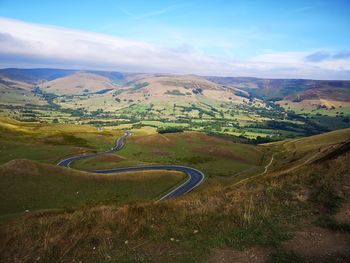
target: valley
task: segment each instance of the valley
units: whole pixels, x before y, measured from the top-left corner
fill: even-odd
[[[100,1],[88,0],[16,1],[0,0],[0,263],[350,263],[350,0],[272,1],[153,0],[149,1]]]
[[[314,81],[310,90],[310,80],[272,80],[208,77],[189,75],[146,74],[48,69],[2,69],[0,73],[0,200],[0,234],[4,237],[0,242],[1,258],[5,263],[15,259],[21,262],[80,262],[214,262],[232,259],[242,262],[248,258],[255,262],[315,262],[325,258],[350,259],[347,249],[349,243],[348,188],[350,126],[349,122],[348,81],[330,83],[326,81]],[[322,233],[321,243],[328,242],[326,247],[315,243],[314,234]],[[313,250],[306,250],[299,245],[308,241]]]
[[[261,258],[273,260],[287,259],[291,262],[329,258],[349,259],[348,248],[349,225],[346,211],[348,203],[349,140],[350,130],[345,129],[308,137],[257,145],[245,144],[226,138],[195,132],[170,133],[160,134],[154,130],[140,131],[127,138],[126,146],[120,151],[81,160],[72,164],[72,168],[56,167],[58,161],[74,155],[110,150],[115,141],[123,133],[118,129],[106,129],[102,131],[88,125],[54,124],[20,122],[6,118],[1,118],[1,162],[0,171],[1,219],[0,232],[5,238],[0,241],[1,256],[6,262],[15,257],[27,262],[35,260],[40,256],[40,260],[55,262],[85,259],[90,262],[113,260],[131,262],[140,261],[205,262],[206,258],[214,262],[219,258],[250,258],[259,251]],[[79,171],[83,170],[152,165],[159,164],[188,165],[202,170],[207,178],[196,190],[175,199],[159,202],[153,201],[188,179],[183,173],[175,171],[137,171],[105,175]],[[326,247],[317,248],[315,234],[322,233],[321,242],[328,242]],[[308,242],[312,250],[305,250],[299,243]]]
[[[0,76],[3,80],[0,114],[23,121],[35,121],[88,124],[103,127],[111,126],[130,129],[153,128],[161,130],[173,129],[195,131],[239,137],[245,140],[260,142],[277,140],[315,134],[335,129],[349,127],[350,105],[347,98],[350,86],[349,82],[339,82],[334,90],[322,88],[333,84],[329,82],[305,81],[299,84],[298,80],[281,82],[255,79],[206,78],[192,75],[131,74],[114,72],[82,71],[48,69],[44,70],[24,70],[8,69],[0,71]],[[282,90],[274,89],[277,95],[271,95],[271,91],[266,86],[280,85],[282,83]],[[301,94],[290,89],[299,85]],[[314,90],[319,90],[321,95],[317,95]],[[328,94],[329,100],[323,99]],[[305,94],[313,94],[306,98]]]

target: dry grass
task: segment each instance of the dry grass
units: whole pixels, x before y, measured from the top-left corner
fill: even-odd
[[[27,160],[13,160],[0,167],[0,221],[7,220],[12,217],[19,216],[27,210],[31,212],[49,209],[66,209],[77,208],[89,203],[108,202],[112,200],[120,204],[133,200],[152,200],[157,198],[187,177],[184,173],[173,171],[142,171],[108,174],[97,174],[84,172],[35,162]]]
[[[213,136],[209,136],[204,133],[200,132],[194,132],[190,131],[192,132],[187,132],[181,133],[181,136],[187,140],[188,140],[189,143],[193,142],[197,142],[199,140],[203,142],[209,143],[212,144],[222,144],[223,142],[223,140],[215,137]],[[169,138],[171,138],[175,139],[178,135],[174,134],[168,134],[165,136],[169,136]]]
[[[350,154],[348,153],[335,159],[316,164],[306,164],[288,173],[269,172],[244,183],[236,185],[221,184],[212,180],[198,190],[178,199],[162,203],[144,202],[132,203],[121,205],[111,203],[97,206],[88,206],[74,211],[62,213],[44,213],[22,217],[11,223],[1,227],[0,233],[4,237],[0,242],[0,253],[4,262],[31,262],[37,259],[48,262],[94,262],[98,261],[133,262],[200,262],[206,257],[212,248],[232,247],[238,249],[261,246],[278,249],[284,241],[291,237],[290,232],[315,218],[315,214],[320,214],[339,205],[333,195],[343,175],[350,172]]]
[[[99,181],[103,181],[107,180],[112,181],[120,181],[124,180],[141,182],[152,179],[156,180],[164,176],[165,174],[171,177],[173,176],[177,176],[180,178],[184,178],[184,174],[182,172],[174,171],[163,170],[153,171],[139,171],[127,172],[111,174],[96,174],[67,168],[53,165],[37,163],[29,160],[21,159],[16,159],[9,162],[5,164],[0,166],[0,173],[6,174],[4,173],[10,174],[14,176],[18,175],[35,176],[45,176],[45,174],[59,174],[62,176],[78,177],[83,178],[88,180]]]
[[[86,89],[90,92],[94,92],[105,89],[115,89],[116,87],[111,84],[109,79],[95,74],[85,73],[75,73],[75,74],[60,78],[50,81],[41,84],[41,88],[46,92],[64,95],[71,94],[83,94]]]
[[[2,234],[5,238],[1,242],[1,252],[4,262],[15,261],[15,257],[22,262],[31,262],[40,257],[42,261],[61,262],[83,261],[92,262],[98,260],[107,261],[112,258],[117,261],[127,258],[131,261],[140,261],[148,259],[155,262],[173,261],[181,262],[176,255],[188,260],[192,258],[197,260],[204,255],[192,247],[195,243],[202,252],[204,248],[220,246],[248,247],[252,244],[273,246],[286,238],[282,228],[270,233],[272,225],[268,224],[268,228],[263,222],[273,222],[278,226],[283,222],[295,222],[305,217],[304,212],[300,213],[300,208],[311,202],[311,192],[315,187],[310,183],[315,173],[326,167],[318,165],[306,166],[296,173],[280,176],[269,174],[252,182],[236,186],[223,186],[219,184],[204,187],[199,191],[173,201],[160,203],[149,202],[129,204],[120,206],[112,204],[88,207],[71,212],[61,213],[45,213],[22,217],[8,225],[1,227]],[[349,171],[349,154],[330,162],[336,169],[327,169],[326,173],[329,180],[335,181],[345,171]],[[251,232],[251,226],[260,231],[266,238],[257,233]],[[235,231],[243,231],[245,237],[241,236]],[[194,230],[198,230],[198,234],[193,234]]]
[[[227,159],[238,161],[245,163],[249,162],[246,159],[239,155],[232,152],[232,151],[224,149],[220,147],[213,147],[205,146],[203,147],[199,147],[195,149],[196,152],[208,154],[211,156],[216,157],[221,157]]]
[[[133,138],[129,138],[138,144],[146,145],[150,145],[149,144],[156,146],[164,145],[168,145],[172,144],[170,140],[165,136],[160,134],[151,134],[153,135],[142,136]]]

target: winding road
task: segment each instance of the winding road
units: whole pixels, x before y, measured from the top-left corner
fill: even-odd
[[[185,194],[191,191],[202,183],[205,177],[202,172],[194,168],[185,166],[175,165],[152,165],[148,166],[125,167],[121,168],[114,168],[102,170],[93,170],[88,172],[103,174],[117,173],[134,171],[167,170],[178,171],[186,173],[188,175],[188,179],[158,199],[158,201],[174,198]],[[117,139],[114,147],[107,151],[98,153],[82,154],[67,158],[57,163],[58,166],[69,167],[75,161],[83,159],[97,156],[118,151],[124,147],[126,138],[131,135],[131,132],[126,132],[125,134]]]

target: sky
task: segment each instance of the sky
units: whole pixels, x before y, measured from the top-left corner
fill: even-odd
[[[308,1],[230,0],[199,0],[177,1],[172,0],[126,1],[109,0],[99,1],[82,1],[0,0],[0,67],[89,69],[134,72],[190,74],[226,76],[245,76],[273,78],[350,79],[350,0]]]

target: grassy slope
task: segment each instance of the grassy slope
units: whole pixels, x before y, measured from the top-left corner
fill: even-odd
[[[184,178],[182,173],[178,173],[166,171],[160,172],[140,172],[129,174],[110,176],[101,175],[97,176],[88,175],[75,171],[53,166],[30,162],[29,160],[38,161],[42,163],[55,164],[64,157],[87,151],[99,151],[108,149],[115,143],[115,138],[121,135],[121,131],[111,129],[100,132],[95,128],[90,126],[35,123],[24,123],[1,117],[0,128],[0,164],[4,164],[0,169],[1,193],[0,216],[22,212],[28,209],[33,210],[63,208],[72,208],[90,201],[104,201],[116,198],[121,202],[139,199],[148,199],[153,198],[175,185]],[[12,159],[30,159],[25,161],[17,161]]]
[[[27,160],[14,160],[0,166],[0,217],[7,217],[14,214],[22,213],[26,210],[34,211],[38,210],[71,208],[75,208],[90,202],[97,203],[101,201],[114,200],[121,203],[126,201],[150,199],[157,197],[163,192],[179,182],[185,178],[184,173],[167,171],[126,173],[111,175],[97,175],[34,162]]]
[[[20,122],[6,118],[0,118],[0,150],[2,154],[0,156],[0,164],[16,158],[23,158],[40,161],[48,163],[54,163],[68,155],[76,154],[83,151],[100,151],[108,149],[113,145],[116,137],[120,136],[122,132],[118,130],[112,130],[100,132],[95,128],[91,126],[64,124],[26,123]]]
[[[8,263],[16,257],[26,262],[31,262],[39,256],[43,261],[58,262],[78,261],[103,262],[117,261],[126,262],[144,261],[167,262],[197,262],[203,260],[213,248],[225,247],[242,249],[257,245],[271,248],[280,252],[284,240],[291,238],[294,229],[303,225],[305,220],[314,221],[316,216],[322,218],[332,218],[332,214],[340,205],[339,191],[334,188],[350,170],[349,154],[337,157],[337,159],[315,164],[314,161],[334,150],[350,138],[349,129],[301,139],[263,145],[267,150],[275,152],[274,159],[268,171],[242,183],[234,183],[227,181],[224,185],[218,182],[215,177],[197,191],[173,201],[156,204],[148,202],[140,202],[122,205],[110,201],[102,205],[90,205],[69,213],[43,213],[39,215],[25,215],[2,226],[0,232],[5,238],[0,241],[1,260]],[[209,145],[211,150],[215,144],[228,151],[233,150],[227,142],[199,134],[185,133],[181,134],[153,135],[130,138],[122,156],[135,160],[160,156],[170,161],[178,157],[183,148],[188,149],[182,160],[197,162],[206,156],[227,159],[227,152],[217,151],[203,151],[203,146]],[[100,161],[118,163],[121,157],[111,155]],[[244,157],[252,162],[252,149],[243,148]],[[177,152],[176,156],[167,155],[169,148]],[[200,158],[191,158],[189,154],[200,155]],[[76,187],[71,191],[76,194]],[[335,224],[335,228],[343,227]]]
[[[244,183],[223,185],[212,183],[187,196],[170,202],[154,203],[138,203],[123,205],[110,203],[103,206],[92,206],[70,213],[47,214],[23,217],[12,223],[2,227],[1,231],[6,238],[1,241],[1,253],[4,261],[8,261],[15,256],[29,262],[39,256],[45,261],[58,262],[67,262],[83,260],[87,262],[199,262],[205,259],[211,248],[225,248],[244,249],[253,246],[267,247],[278,252],[275,257],[282,255],[292,255],[293,262],[301,258],[284,251],[283,243],[292,237],[293,231],[313,222],[316,216],[322,216],[339,207],[339,198],[334,187],[342,181],[345,175],[350,170],[349,153],[332,160],[316,164],[311,161],[289,172],[282,173],[291,163],[279,163],[266,173]],[[330,144],[339,145],[349,139],[349,130],[337,132],[300,140],[266,145],[277,152],[282,150],[282,155],[293,149],[298,153],[299,148],[304,153],[320,148],[325,155]],[[295,162],[292,155],[286,154],[291,162]],[[307,147],[311,143],[315,146]],[[293,145],[300,145],[296,149]]]
[[[127,166],[145,164],[178,164],[192,166],[201,170],[208,176],[232,176],[238,173],[249,169],[251,171],[258,171],[262,169],[263,153],[258,147],[251,145],[236,143],[195,132],[184,132],[186,133],[166,134],[163,135],[157,134],[142,136],[133,136],[128,138],[126,147],[118,153],[119,158],[113,162],[107,160],[103,161],[99,160],[97,161],[93,158],[79,161],[73,166],[82,169],[90,169]]]
[[[9,87],[3,84],[0,84],[0,93],[1,99],[0,104],[19,105],[31,104],[42,105],[46,105],[47,103],[43,100],[39,98],[34,96],[30,91],[23,89],[18,89]]]
[[[339,146],[339,144],[350,139],[350,129],[344,129],[314,136],[294,140],[290,140],[273,143],[264,144],[264,146],[271,148],[278,153],[274,155],[274,161],[271,167],[272,169],[275,167],[280,170],[282,165],[285,170],[308,163],[310,163],[316,160],[322,156],[333,150]]]

